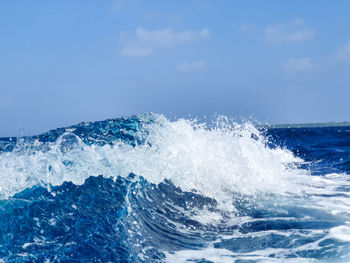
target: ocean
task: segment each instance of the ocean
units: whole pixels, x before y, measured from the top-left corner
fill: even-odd
[[[258,262],[350,262],[350,126],[282,128],[265,127],[248,123],[236,123],[225,117],[219,117],[209,123],[186,119],[170,120],[160,114],[146,114],[137,116],[94,122],[86,122],[64,128],[60,128],[35,136],[26,136],[22,133],[16,138],[0,138],[0,262],[235,262],[239,263]]]

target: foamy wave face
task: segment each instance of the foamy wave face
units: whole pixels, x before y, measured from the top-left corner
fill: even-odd
[[[35,151],[20,147],[11,152],[0,154],[1,193],[4,197],[9,196],[20,190],[38,183],[57,185],[61,184],[65,181],[71,181],[76,184],[82,184],[87,177],[101,175],[107,177],[126,176],[131,172],[142,176],[153,183],[159,183],[165,179],[170,180],[184,191],[197,191],[207,196],[216,198],[225,196],[227,192],[235,192],[254,195],[258,192],[286,193],[300,191],[300,186],[295,183],[300,178],[307,175],[306,171],[297,169],[295,164],[301,161],[289,151],[281,148],[271,149],[267,147],[265,139],[254,126],[248,123],[241,125],[229,125],[226,120],[221,119],[214,128],[209,129],[205,125],[182,119],[172,122],[161,116],[157,116],[157,121],[151,124],[147,124],[148,134],[143,144],[134,146],[119,141],[112,145],[100,146],[96,145],[86,146],[77,135],[66,133],[59,137],[55,143],[49,143],[49,150],[42,150],[43,146],[37,140],[33,144]]]
[[[218,120],[216,127],[208,129],[206,125],[183,119],[172,122],[161,116],[157,116],[156,122],[146,124],[146,129],[148,133],[142,144],[134,146],[120,141],[102,146],[94,145],[89,146],[83,143],[79,137],[71,133],[67,132],[60,136],[54,143],[50,143],[45,146],[35,140],[28,151],[23,145],[11,152],[0,154],[1,193],[3,197],[9,196],[19,191],[38,183],[45,185],[58,185],[66,181],[71,181],[76,184],[82,184],[87,177],[101,175],[107,177],[126,176],[130,173],[141,175],[149,181],[157,184],[166,179],[170,180],[184,191],[196,191],[204,195],[218,199],[226,197],[228,192],[234,192],[253,195],[259,192],[272,192],[281,194],[301,191],[300,184],[295,183],[307,175],[306,171],[298,169],[295,164],[301,161],[289,151],[281,148],[271,149],[267,147],[265,139],[253,125],[248,123],[242,125],[234,124],[230,125],[224,117]]]

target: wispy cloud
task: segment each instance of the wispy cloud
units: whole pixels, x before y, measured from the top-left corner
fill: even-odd
[[[136,40],[148,45],[155,46],[160,46],[164,47],[180,45],[189,43],[193,42],[198,39],[203,38],[210,38],[210,33],[208,29],[204,29],[198,33],[189,30],[181,32],[176,32],[169,28],[164,29],[160,30],[146,30],[140,27],[136,28]]]
[[[152,53],[152,49],[150,48],[138,48],[128,47],[124,47],[121,52],[121,55],[124,56],[142,57],[144,57],[150,55]]]
[[[113,4],[112,5],[111,10],[115,12],[116,13],[120,13],[126,4],[126,0],[115,0]]]
[[[265,29],[265,38],[268,42],[275,43],[292,43],[301,42],[313,38],[315,34],[315,30],[311,28],[307,27],[303,19],[298,18],[293,20],[286,23],[279,23],[275,25],[269,26]]]
[[[300,72],[307,71],[313,69],[313,66],[310,58],[303,58],[299,59],[290,59],[285,62],[283,66],[284,66],[284,69],[288,72]]]
[[[350,60],[350,39],[346,44],[339,49],[337,54],[337,58],[341,60]]]
[[[199,40],[204,39],[210,39],[211,35],[210,30],[205,28],[198,32],[190,30],[181,31],[175,32],[172,28],[168,28],[156,30],[147,30],[141,27],[137,27],[135,32],[135,36],[128,39],[124,33],[121,34],[121,38],[122,42],[126,43],[125,47],[121,50],[121,55],[126,56],[143,56],[150,55],[152,51],[158,48],[167,48],[182,45],[193,43]]]
[[[190,72],[203,70],[206,66],[206,62],[204,61],[199,61],[189,62],[185,61],[177,65],[177,71],[184,72]]]
[[[251,31],[256,29],[256,25],[245,22],[244,22],[242,23],[241,23],[238,29],[240,31],[244,32]]]

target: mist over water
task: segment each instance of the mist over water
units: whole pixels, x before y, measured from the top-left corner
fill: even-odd
[[[134,117],[79,124],[66,128],[60,128],[38,136],[28,137],[24,135],[15,140],[3,138],[0,142],[0,214],[1,237],[0,257],[6,261],[60,262],[64,260],[114,262],[318,262],[346,262],[350,260],[350,204],[348,200],[350,186],[348,175],[350,168],[349,127],[285,129],[260,129],[249,123],[238,124],[230,121],[225,117],[219,117],[214,126],[183,119],[171,121],[161,115],[148,114]]]

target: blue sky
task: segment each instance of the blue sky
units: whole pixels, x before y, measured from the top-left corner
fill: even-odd
[[[262,122],[277,123],[321,122],[350,120],[350,34],[349,1],[209,1],[205,0],[163,1],[113,0],[108,1],[72,0],[48,1],[13,1],[0,1],[0,136],[16,135],[18,128],[25,127],[29,134],[36,134],[47,130],[88,120],[99,120],[148,112],[161,113],[171,117],[204,116],[223,114],[239,118],[254,118]]]

